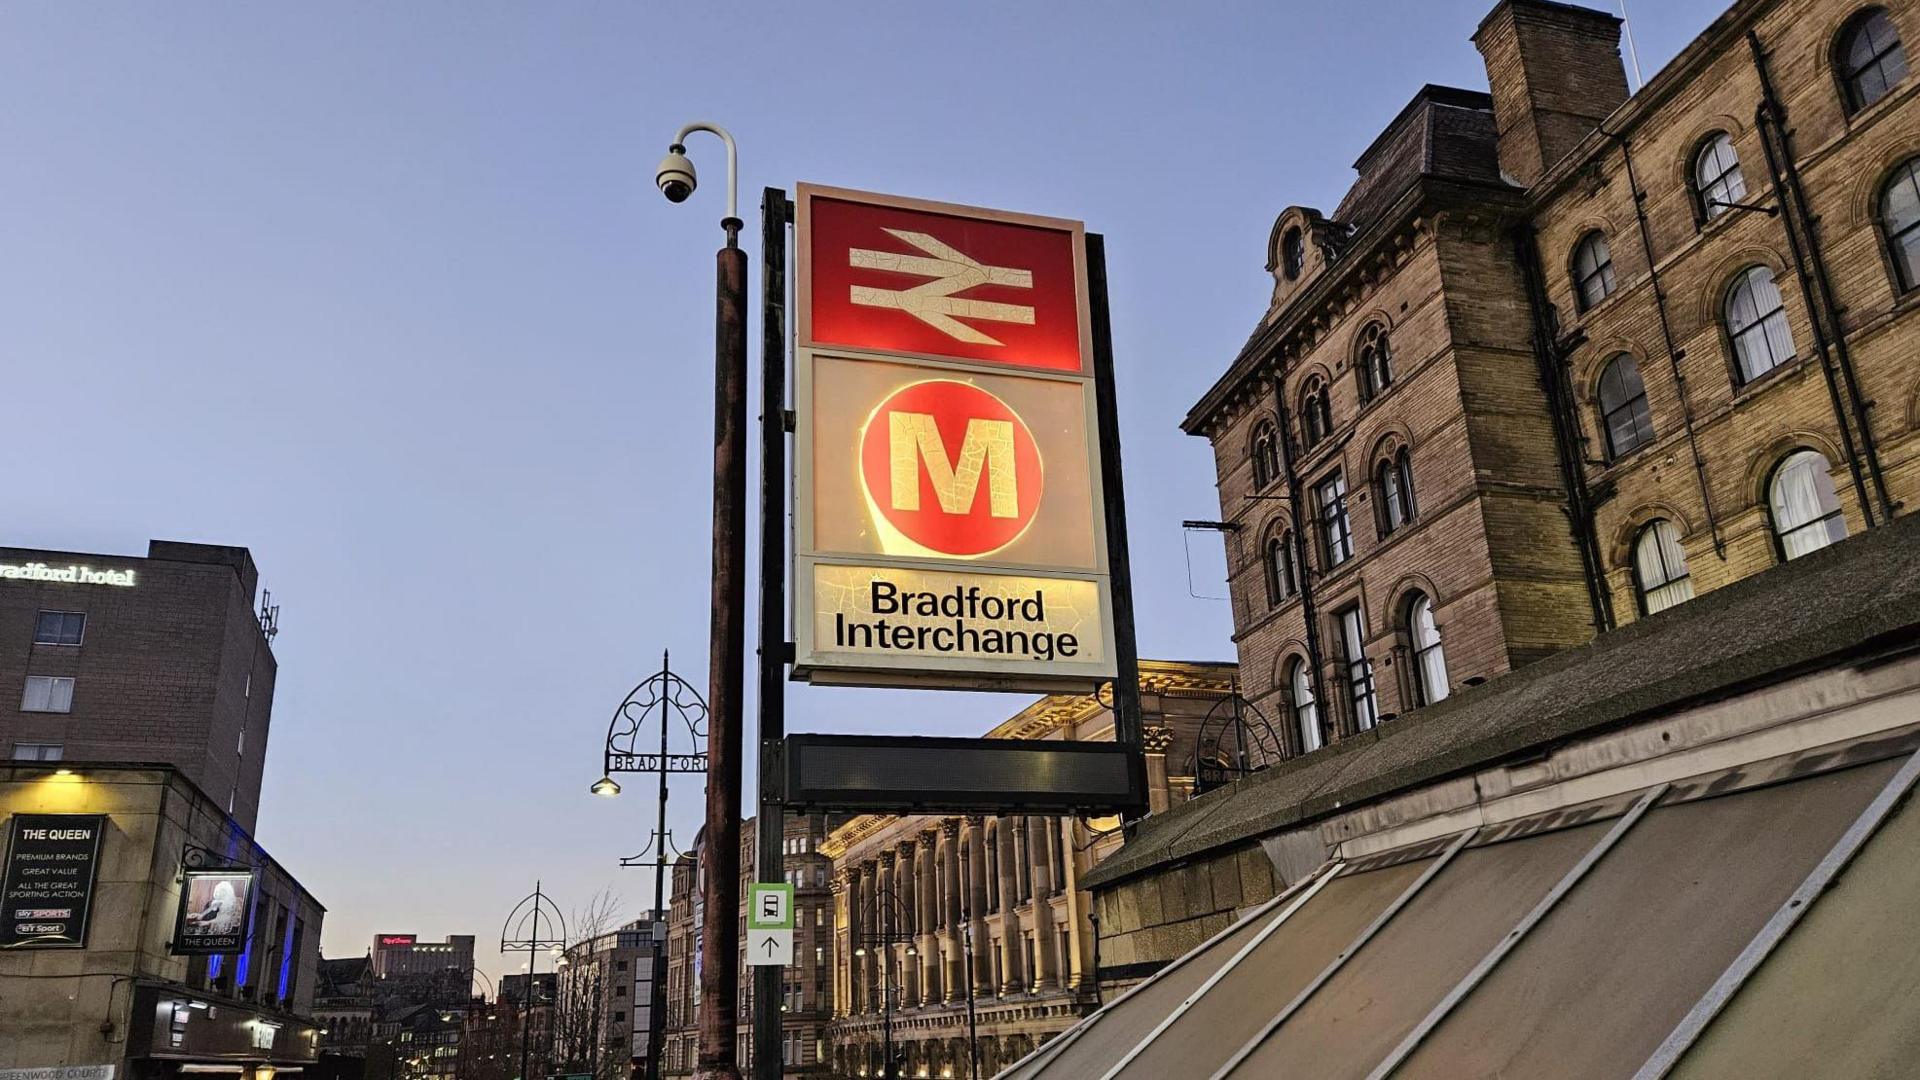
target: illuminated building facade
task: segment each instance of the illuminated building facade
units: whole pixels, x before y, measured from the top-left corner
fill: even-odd
[[[9,868],[21,852],[21,821],[74,823],[47,831],[53,835],[78,834],[89,821],[99,821],[94,873],[74,878],[72,896],[37,910],[58,911],[73,903],[74,943],[43,936],[0,947],[0,1020],[6,1066],[78,1068],[73,1080],[154,1079],[220,1071],[242,1080],[269,1080],[276,1070],[311,1067],[316,1063],[320,1034],[313,1017],[323,906],[224,812],[224,801],[200,789],[183,771],[167,765],[17,762],[0,766],[0,823],[15,841]],[[183,867],[238,864],[254,871],[237,927],[244,933],[244,950],[234,955],[176,955],[177,919],[188,912],[182,898]],[[21,911],[9,901],[8,930],[15,927]]]
[[[1079,886],[1079,877],[1119,845],[1118,821],[1032,816],[862,815],[834,829],[821,850],[832,860],[832,1023],[825,1033],[832,1076],[880,1077],[890,1040],[899,1077],[966,1078],[973,1052],[988,1077],[1096,1008],[1095,966],[1112,975],[1112,960],[1103,958],[1088,893]],[[1202,786],[1201,775],[1237,755],[1231,726],[1235,670],[1232,664],[1141,660],[1140,665],[1150,806],[1157,812],[1187,801]],[[989,731],[988,738],[1105,742],[1113,738],[1112,710],[1097,696],[1065,693],[1046,696]],[[1248,890],[1270,891],[1273,879],[1264,864],[1248,864]]]

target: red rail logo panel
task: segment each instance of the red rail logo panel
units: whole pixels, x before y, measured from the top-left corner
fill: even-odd
[[[1084,372],[1075,233],[1062,229],[820,197],[810,203],[811,338],[816,344],[959,359],[1062,372]]]

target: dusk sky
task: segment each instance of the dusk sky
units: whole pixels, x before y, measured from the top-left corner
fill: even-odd
[[[1492,0],[1404,0],[1392,3],[515,4],[417,2],[402,4],[7,4],[0,9],[0,378],[8,408],[4,544],[136,555],[155,537],[249,546],[282,611],[277,689],[258,839],[327,906],[323,953],[358,956],[378,931],[476,934],[488,974],[519,969],[495,953],[504,916],[538,878],[569,913],[610,887],[629,918],[651,904],[651,872],[618,868],[651,828],[652,799],[590,797],[610,711],[672,649],[676,668],[705,690],[714,258],[725,160],[708,135],[688,144],[703,184],[687,205],[670,206],[653,187],[653,168],[681,122],[710,118],[740,139],[743,215],[757,284],[759,190],[808,181],[1081,219],[1106,235],[1142,655],[1184,659],[1232,658],[1227,604],[1190,595],[1181,519],[1218,517],[1210,450],[1177,423],[1238,351],[1268,302],[1264,247],[1276,213],[1295,202],[1331,211],[1353,178],[1351,162],[1424,82],[1486,87],[1470,35]],[[792,726],[805,730],[974,735],[1007,717],[1029,698],[793,688]],[[1631,27],[1648,77],[1721,12],[1724,0],[1640,0]],[[1195,535],[1196,592],[1224,596],[1218,537]],[[673,835],[686,848],[700,822],[699,784],[675,785]]]

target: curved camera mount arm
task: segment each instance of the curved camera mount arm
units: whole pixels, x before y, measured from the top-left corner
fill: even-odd
[[[688,136],[697,131],[708,132],[718,137],[725,144],[727,159],[726,220],[738,221],[737,204],[737,149],[734,139],[725,129],[714,123],[703,121],[696,121],[683,126],[673,140],[674,147],[684,152],[684,144]]]

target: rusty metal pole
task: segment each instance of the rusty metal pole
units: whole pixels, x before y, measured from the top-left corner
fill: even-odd
[[[737,242],[743,223],[731,215],[722,222],[728,241],[718,254],[716,345],[716,392],[712,547],[708,757],[703,921],[701,931],[704,960],[700,990],[699,1066],[696,1076],[702,1080],[740,1080],[736,1052],[740,951],[740,822],[742,783],[746,504],[747,259]]]

